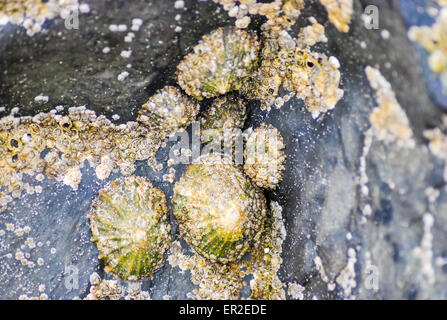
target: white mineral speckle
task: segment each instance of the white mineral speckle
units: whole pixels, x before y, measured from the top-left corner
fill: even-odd
[[[384,29],[385,30],[382,30],[380,34],[381,36],[384,40],[388,40],[389,39],[391,34],[390,33],[388,30]]]
[[[121,55],[122,58],[130,58],[130,57],[132,54],[132,50],[128,49],[130,50],[123,50],[120,55]]]
[[[184,1],[182,0],[179,0],[175,1],[174,5],[175,9],[183,9],[184,7]]]
[[[80,12],[83,13],[89,13],[90,11],[90,6],[88,4],[82,3],[84,4],[80,4],[79,9]]]
[[[117,78],[119,81],[123,81],[129,76],[129,72],[125,71],[121,72],[117,77]]]
[[[45,95],[39,95],[35,97],[34,100],[37,103],[47,103],[49,101],[49,97]]]

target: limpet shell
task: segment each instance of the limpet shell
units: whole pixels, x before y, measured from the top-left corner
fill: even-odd
[[[251,31],[241,30],[234,27],[220,28],[204,36],[197,46],[194,47],[193,52],[185,56],[179,64],[177,68],[177,78],[179,86],[189,95],[199,100],[215,97],[240,88],[244,79],[248,76],[256,66],[258,53],[260,44],[255,33]]]
[[[283,139],[278,130],[270,125],[268,127],[263,123],[250,134],[247,140],[244,152],[245,163],[244,166],[245,173],[255,182],[257,186],[269,189],[275,189],[281,180],[284,169],[284,164],[286,157],[283,151],[285,147]]]
[[[199,254],[213,262],[226,263],[240,259],[245,253],[260,237],[267,211],[265,198],[263,194],[244,174],[240,168],[231,164],[231,160],[219,155],[205,155],[200,157],[196,163],[190,165],[184,174],[174,187],[174,195],[172,201],[175,216],[178,222],[180,233],[183,237]]]
[[[110,272],[125,280],[136,280],[150,276],[163,265],[165,254],[170,246],[171,240],[171,226],[165,196],[162,191],[152,186],[148,179],[132,175],[109,183],[105,188],[100,190],[97,198],[94,202],[89,216],[92,235],[92,241],[96,243],[99,253],[99,258],[104,260],[106,272]]]

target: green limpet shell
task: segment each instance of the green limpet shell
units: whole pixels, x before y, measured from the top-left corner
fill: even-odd
[[[189,95],[199,100],[215,97],[240,88],[245,78],[250,75],[257,63],[257,57],[260,46],[260,44],[255,33],[251,31],[241,30],[234,27],[220,28],[203,37],[199,44],[194,47],[193,52],[185,56],[179,64],[177,68],[177,78],[179,86]]]
[[[250,134],[247,140],[244,152],[245,163],[244,166],[245,173],[250,177],[257,186],[269,189],[275,189],[282,178],[286,156],[283,151],[285,147],[283,139],[278,130],[270,125],[268,127],[263,123]]]
[[[195,101],[181,92],[177,87],[167,86],[160,90],[145,103],[139,111],[139,117],[136,119],[152,129],[159,130],[167,135],[170,135],[176,132],[180,129],[185,129],[188,125],[194,121],[200,109],[200,105]]]
[[[216,99],[211,106],[203,114],[200,121],[201,129],[201,141],[205,143],[212,141],[213,137],[207,134],[208,129],[209,131],[216,130],[216,134],[223,138],[225,134],[233,135],[232,129],[242,129],[246,119],[246,107],[244,101],[236,96],[231,95],[218,98]]]
[[[151,277],[154,272],[163,265],[165,253],[169,250],[171,239],[171,228],[168,210],[164,193],[152,185],[148,179],[133,175],[110,182],[105,188],[100,190],[97,198],[92,205],[92,210],[89,216],[92,235],[92,241],[96,243],[99,253],[99,258],[104,260],[106,272],[110,272],[125,280],[136,280],[147,277]]]
[[[172,201],[175,216],[178,222],[180,234],[199,254],[213,262],[228,263],[240,259],[245,253],[259,238],[262,232],[267,210],[265,196],[244,174],[240,168],[231,164],[231,160],[220,155],[204,155],[199,158],[196,163],[190,165],[184,174],[174,187],[174,195]]]

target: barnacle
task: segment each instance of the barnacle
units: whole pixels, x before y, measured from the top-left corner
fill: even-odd
[[[179,130],[187,127],[191,122],[195,120],[200,108],[199,104],[181,93],[179,89],[171,86],[167,86],[159,91],[144,104],[139,112],[138,120],[152,129],[161,131],[168,135],[172,134]]]
[[[296,93],[297,97],[302,98],[305,102],[307,108],[315,119],[322,113],[334,108],[336,104],[343,96],[344,92],[339,87],[341,75],[338,69],[339,65],[338,60],[330,59],[325,55],[320,53],[311,52],[307,50],[298,48],[295,52],[292,63],[287,71],[287,75],[283,84],[284,89]]]
[[[92,241],[96,243],[99,251],[99,258],[105,261],[107,272],[111,272],[125,280],[135,280],[150,276],[164,263],[164,256],[168,249],[171,241],[169,216],[165,197],[162,191],[152,186],[148,179],[135,176],[130,176],[109,183],[105,188],[100,190],[98,197],[93,204],[92,211],[89,216],[92,235]]]
[[[177,68],[177,79],[180,86],[187,94],[197,99],[210,98],[218,96],[234,90],[238,90],[242,84],[243,80],[247,77],[256,65],[257,58],[259,47],[259,43],[255,34],[250,31],[240,30],[233,27],[220,28],[203,37],[199,44],[194,47],[193,52],[187,55],[179,64]]]
[[[219,98],[214,101],[210,108],[207,109],[203,114],[200,122],[202,133],[201,138],[202,142],[208,142],[212,141],[214,136],[218,136],[225,139],[225,140],[232,139],[234,134],[236,134],[235,129],[242,129],[243,126],[246,119],[246,107],[244,101],[236,96],[231,95]]]
[[[86,159],[95,170],[98,179],[105,179],[113,172],[120,172],[126,176],[133,173],[135,160],[147,160],[152,164],[155,160],[155,154],[167,134],[159,130],[153,130],[136,122],[130,122],[120,125],[115,125],[103,116],[96,116],[94,112],[83,107],[68,109],[68,115],[64,116],[53,113],[40,113],[33,117],[27,117],[17,118],[10,116],[0,119],[0,187],[6,194],[10,193],[19,196],[26,186],[22,181],[22,175],[16,173],[25,173],[32,177],[44,172],[48,178],[56,179],[76,189],[81,179],[81,169]],[[0,206],[0,210],[4,210],[4,206]]]
[[[284,151],[285,146],[283,142],[283,139],[278,130],[270,125],[268,127],[263,123],[251,133],[247,140],[246,147],[244,153],[245,161],[244,168],[245,172],[259,187],[263,187],[269,189],[275,189],[278,183],[282,180],[282,176],[284,169],[284,162],[286,158]]]
[[[328,13],[329,19],[334,26],[341,32],[345,33],[349,32],[349,25],[351,21],[352,13],[353,15],[354,4],[353,0],[319,0],[325,7]]]
[[[214,262],[227,263],[240,259],[253,243],[259,240],[263,227],[263,223],[266,216],[266,201],[262,193],[251,182],[238,167],[232,165],[231,160],[219,155],[204,155],[198,159],[196,163],[190,165],[184,174],[174,187],[174,195],[172,201],[174,209],[174,214],[179,224],[180,233],[189,244],[201,255]]]

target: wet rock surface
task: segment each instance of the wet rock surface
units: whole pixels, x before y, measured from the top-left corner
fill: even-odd
[[[288,234],[283,246],[283,261],[279,274],[285,284],[295,282],[305,287],[304,298],[334,299],[351,298],[370,299],[447,298],[447,194],[443,177],[444,163],[429,152],[423,132],[440,124],[443,113],[440,100],[429,93],[437,90],[423,74],[427,68],[415,45],[407,39],[408,20],[403,3],[417,7],[417,1],[357,1],[349,34],[341,34],[328,22],[323,7],[316,4],[304,10],[303,16],[314,16],[325,25],[328,42],[318,50],[340,59],[344,96],[335,109],[314,120],[301,100],[292,99],[279,108],[261,112],[258,102],[250,101],[245,127],[258,126],[263,122],[277,127],[284,139],[287,157],[284,179],[276,190],[266,193],[267,199],[279,201]],[[0,105],[6,106],[5,116],[13,106],[21,106],[19,115],[32,115],[61,105],[72,106],[83,105],[110,118],[114,114],[120,115],[120,121],[135,120],[138,108],[158,89],[174,83],[175,66],[202,35],[217,27],[231,23],[225,12],[211,2],[185,1],[185,10],[176,10],[171,2],[109,1],[90,1],[91,13],[80,16],[79,30],[67,30],[61,18],[48,22],[45,32],[29,38],[21,27],[7,25],[0,33]],[[53,180],[44,180],[42,193],[24,196],[10,204],[6,212],[0,213],[0,229],[6,232],[0,239],[0,298],[15,299],[22,295],[38,296],[43,292],[51,299],[85,298],[89,291],[89,277],[94,271],[110,280],[114,276],[104,273],[95,245],[91,242],[87,214],[99,189],[119,175],[113,175],[103,181],[97,180],[94,171],[86,164],[77,192]],[[365,133],[369,127],[369,114],[377,106],[364,70],[367,65],[379,68],[392,87],[400,104],[408,116],[416,143],[414,149],[405,149],[373,139],[369,152],[364,156]],[[194,287],[187,272],[183,273],[166,263],[151,279],[141,281],[143,290],[148,290],[154,300],[168,295],[173,299],[183,299]],[[147,177],[171,199],[173,185],[162,179],[167,169],[156,173],[143,161],[136,163],[136,174]],[[131,44],[123,41],[126,32],[111,33],[108,29],[110,24],[130,24],[131,18],[142,18],[145,22]],[[380,30],[367,30],[360,16],[364,9],[369,4],[378,5],[380,12]],[[368,194],[364,193],[359,183],[361,155],[365,158]],[[167,161],[172,141],[158,152],[159,161]],[[23,265],[16,256],[16,252],[29,253],[28,259],[35,266]],[[175,16],[182,13],[182,33],[175,32]],[[35,103],[34,97],[41,94],[49,96],[49,103]],[[116,78],[125,69],[130,74],[123,82]],[[176,181],[183,172],[184,166],[176,165]],[[380,34],[384,28],[392,35],[386,41]],[[132,55],[126,59],[119,53],[132,49]],[[103,47],[108,47],[112,50],[104,55]],[[440,196],[430,197],[434,190]]]

